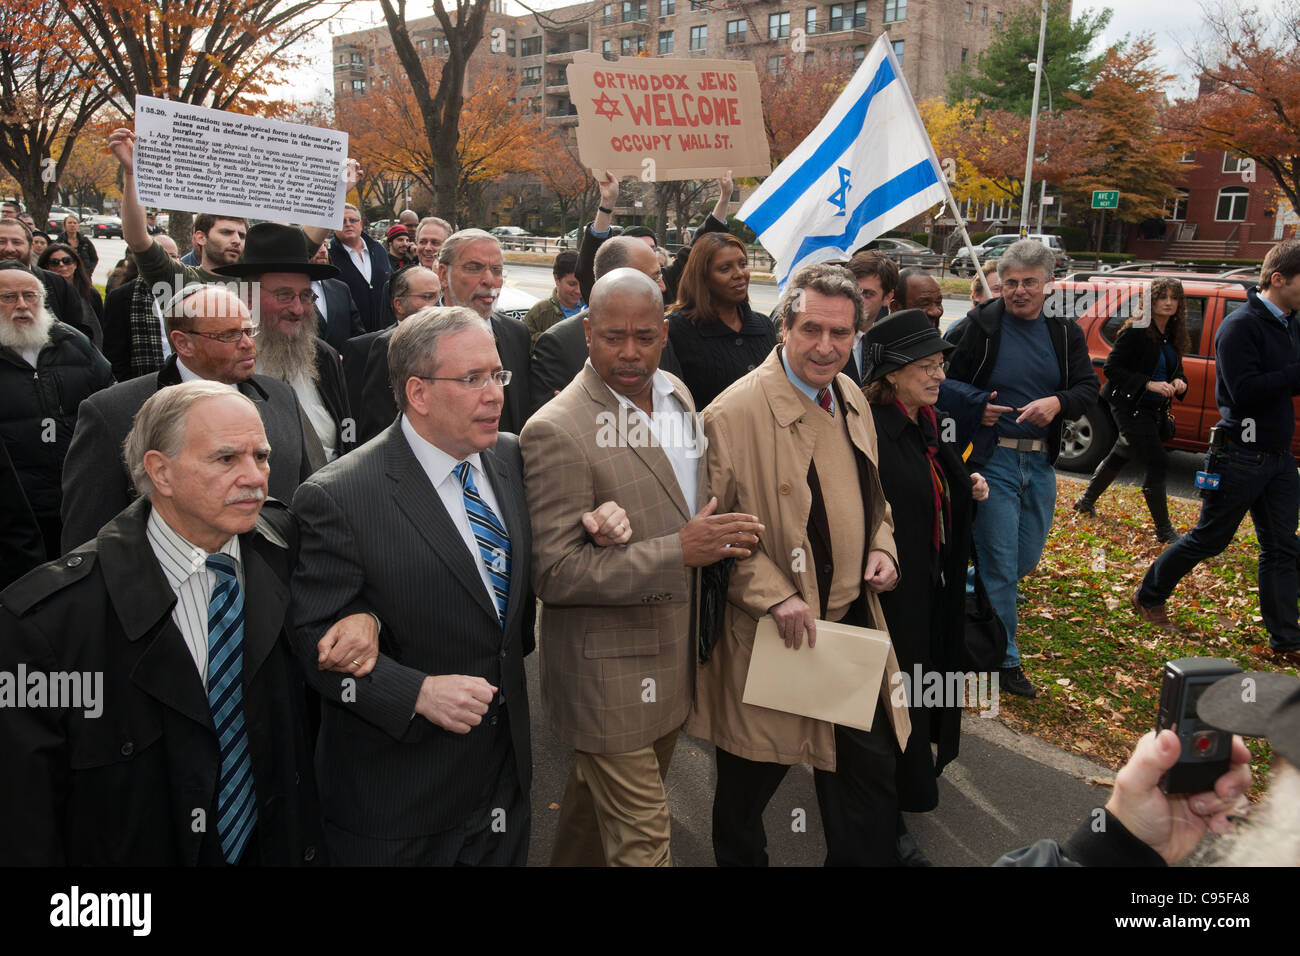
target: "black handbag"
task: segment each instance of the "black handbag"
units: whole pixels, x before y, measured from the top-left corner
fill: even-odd
[[[1167,442],[1173,439],[1175,434],[1175,420],[1171,410],[1171,403],[1167,402],[1157,411],[1158,436],[1162,442]]]
[[[728,558],[704,567],[701,572],[700,599],[698,622],[698,659],[701,664],[707,663],[716,644],[723,634],[730,574],[735,564],[736,558]]]
[[[971,555],[974,572],[974,592],[966,594],[965,607],[965,627],[964,638],[959,649],[958,668],[965,672],[990,672],[1000,669],[1006,656],[1007,644],[1007,631],[990,602],[980,574],[973,547]]]

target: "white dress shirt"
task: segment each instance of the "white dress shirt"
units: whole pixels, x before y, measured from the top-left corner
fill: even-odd
[[[371,261],[368,246],[362,238],[359,250],[344,244],[344,248],[368,285],[371,281]]]
[[[208,667],[208,611],[210,599],[218,579],[217,574],[206,566],[207,552],[189,542],[168,525],[158,512],[151,508],[146,529],[147,539],[177,599],[172,611],[172,619],[179,630],[194,661],[203,686],[207,689]],[[241,554],[238,537],[233,535],[219,551],[234,558],[237,581],[242,592],[244,588]]]
[[[606,386],[618,402],[646,424],[655,441],[664,452],[671,466],[688,513],[694,514],[697,491],[697,467],[703,452],[703,433],[695,416],[687,413],[685,408],[675,395],[673,385],[662,370],[657,370],[651,380],[653,416],[648,416],[627,397]]]
[[[496,597],[466,511],[462,486],[453,470],[460,462],[419,435],[404,414],[401,419],[401,429],[412,451],[439,497],[447,513],[457,528],[479,574],[489,598],[492,607],[496,608]],[[486,505],[492,510],[509,534],[509,529],[490,482],[483,470],[480,455],[476,453],[465,459],[471,466],[474,486]]]
[[[313,280],[310,284],[312,290],[316,296],[314,304],[321,317],[325,321],[322,325],[322,337],[325,328],[327,328],[328,317],[328,313],[325,294],[322,280]]]
[[[337,456],[337,448],[335,443],[337,432],[335,423],[321,396],[318,386],[309,379],[304,372],[300,372],[291,384],[325,453],[326,461],[333,461]]]

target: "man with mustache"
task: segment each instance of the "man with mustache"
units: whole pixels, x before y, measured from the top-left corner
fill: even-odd
[[[108,362],[81,333],[58,321],[45,307],[46,290],[34,272],[15,261],[0,262],[0,420],[0,438],[11,459],[25,498],[40,527],[45,545],[44,560],[60,555],[60,476],[81,401],[114,381]],[[11,499],[2,503],[6,509],[21,508],[23,501]]]
[[[296,546],[293,521],[284,505],[266,499],[271,446],[253,400],[218,382],[193,381],[164,388],[144,402],[125,441],[126,464],[139,497],[108,523],[94,540],[24,576],[0,595],[0,666],[91,676],[78,702],[52,701],[46,707],[0,708],[0,752],[7,778],[0,801],[0,864],[56,866],[290,866],[325,863],[304,703],[303,677],[288,634],[289,582]],[[342,648],[339,669],[351,677],[367,673],[378,648],[372,639]]]
[[[717,514],[707,492],[703,441],[690,393],[681,381],[657,369],[667,335],[660,287],[640,270],[621,267],[594,284],[586,328],[590,358],[578,377],[531,419],[520,439],[533,533],[535,590],[544,603],[540,640],[543,703],[557,737],[576,751],[561,805],[552,864],[671,866],[669,813],[664,782],[678,734],[690,708],[695,686],[697,579],[694,569],[728,558],[747,558],[762,526],[749,514]],[[627,509],[627,519],[614,529],[626,546],[605,546],[591,512],[601,501],[617,501]]]
[[[247,306],[232,292],[220,286],[188,285],[177,299],[163,308],[165,325],[173,353],[156,373],[139,377],[103,390],[81,404],[63,470],[63,551],[67,551],[94,537],[100,528],[128,505],[134,496],[128,473],[122,463],[122,445],[136,413],[151,395],[168,386],[199,378],[219,382],[252,399],[262,418],[268,438],[276,450],[269,478],[270,493],[284,502],[290,500],[300,481],[312,473],[304,445],[302,411],[292,388],[276,379],[255,374],[257,350],[253,337],[257,329]]]

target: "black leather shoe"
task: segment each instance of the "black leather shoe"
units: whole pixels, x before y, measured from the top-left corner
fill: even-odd
[[[1018,696],[1029,698],[1036,698],[1038,693],[1036,688],[1026,677],[1021,666],[1017,665],[1013,667],[1005,667],[1000,669],[1000,689]]]
[[[933,863],[923,853],[912,836],[905,831],[897,838],[897,853],[899,865],[907,867],[932,867]]]

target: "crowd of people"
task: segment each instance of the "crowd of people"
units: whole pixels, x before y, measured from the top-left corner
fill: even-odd
[[[71,218],[34,261],[35,232],[17,216],[0,219],[0,375],[5,529],[0,581],[0,670],[102,678],[102,708],[64,700],[0,711],[0,826],[5,864],[524,864],[529,850],[532,760],[524,656],[538,651],[543,715],[572,756],[551,859],[555,865],[666,865],[672,863],[666,777],[680,732],[714,744],[713,852],[720,866],[768,863],[762,812],[791,765],[812,766],[830,865],[926,865],[901,816],[938,806],[937,777],[958,752],[962,700],[935,705],[897,692],[902,677],[961,670],[968,591],[980,585],[1007,636],[1005,656],[989,663],[1005,692],[1035,697],[1017,645],[1017,582],[1036,567],[1053,520],[1061,426],[1097,400],[1099,384],[1078,326],[1044,313],[1055,255],[1034,240],[1013,243],[973,289],[969,316],[941,335],[942,296],[935,278],[870,251],[795,271],[770,317],[751,308],[748,249],[727,227],[730,176],[691,244],[669,257],[646,228],[613,229],[618,179],[599,177],[600,205],[577,250],[556,256],[554,293],[519,320],[497,311],[505,255],[491,233],[405,210],[378,243],[350,204],[337,231],[200,214],[186,258],[135,198],[131,132],[109,136],[123,179],[122,231],[129,252],[103,302],[89,281],[94,249]],[[1200,526],[1164,553],[1133,599],[1140,616],[1155,621],[1179,577],[1224,546],[1247,509],[1261,532],[1260,601],[1278,660],[1296,663],[1296,472],[1290,456],[1290,393],[1300,390],[1300,242],[1273,249],[1248,307],[1226,321],[1219,384],[1231,451],[1220,498],[1207,498]],[[1124,462],[1140,456],[1157,534],[1169,541],[1160,415],[1185,387],[1182,288],[1156,283],[1150,322],[1127,325],[1105,370],[1122,437],[1075,507],[1089,514]],[[759,622],[770,615],[788,654],[813,655],[820,621],[886,630],[891,639],[869,729],[749,704],[744,695]],[[1218,828],[1243,787],[1240,765],[1217,795],[1169,798],[1162,808]],[[1126,823],[1151,811],[1155,782],[1142,779],[1113,810]],[[1260,418],[1264,445],[1241,446],[1241,419]],[[1170,756],[1165,742],[1138,752],[1144,770]]]

